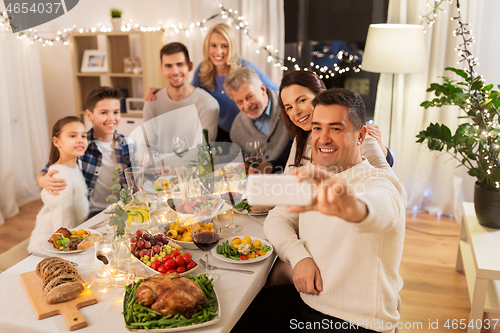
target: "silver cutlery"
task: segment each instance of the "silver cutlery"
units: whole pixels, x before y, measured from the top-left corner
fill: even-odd
[[[89,227],[89,229],[92,229],[99,228],[104,225],[107,220],[108,222],[108,218],[106,218],[106,219],[100,222],[96,223],[96,224]]]
[[[52,256],[44,255],[46,254],[36,253],[31,254],[38,257],[47,258],[51,257]],[[78,263],[64,259],[65,258],[60,258],[65,260],[67,261],[73,265],[74,267],[78,266]]]
[[[253,274],[255,272],[248,270],[236,269],[228,268],[224,268],[218,267],[211,265],[209,265],[209,269],[212,270],[224,270],[238,272],[249,274]],[[204,260],[202,259],[199,260],[202,265],[206,267],[206,264]]]

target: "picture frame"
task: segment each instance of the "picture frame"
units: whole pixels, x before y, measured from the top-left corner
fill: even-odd
[[[108,66],[107,55],[105,51],[97,50],[85,50],[83,55],[81,69],[81,73],[90,72],[108,72]]]
[[[144,108],[144,103],[145,103],[143,98],[127,98],[125,99],[126,103],[126,112],[131,114],[138,113],[142,113]]]

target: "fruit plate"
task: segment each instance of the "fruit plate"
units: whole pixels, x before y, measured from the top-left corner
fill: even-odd
[[[268,241],[255,237],[251,237],[252,241],[260,240],[262,244],[271,247],[271,250],[267,251],[265,255],[254,258],[250,258],[247,260],[235,260],[230,258],[226,258],[223,254],[218,254],[216,250],[217,248],[218,247],[214,247],[211,252],[216,258],[222,261],[235,264],[249,264],[265,260],[266,259],[271,256],[274,250],[273,246]],[[241,239],[246,236],[235,236],[233,237],[226,238],[222,241],[228,241],[228,244],[232,244],[231,243],[234,238],[239,238]]]
[[[157,192],[154,186],[154,182],[148,180],[143,183],[143,188],[146,192],[155,194]],[[162,176],[158,178],[158,181],[165,180],[172,181],[176,182],[175,181],[177,178],[177,176]],[[173,191],[175,192],[179,192],[179,187],[178,183],[174,183],[172,186]]]
[[[200,333],[206,327],[216,324],[220,321],[221,315],[220,306],[220,302],[215,286],[213,289],[212,296],[214,296],[217,315],[215,316],[209,321],[197,324],[173,328],[155,329],[143,330],[145,329],[128,329],[129,331],[142,332],[175,332],[199,329]],[[124,308],[125,306],[125,300],[127,299],[128,293],[124,293]]]
[[[86,251],[93,248],[94,246],[84,250],[63,251],[57,250],[59,249],[54,248],[54,246],[46,240],[45,239],[42,243],[42,247],[47,251],[54,253],[63,254],[67,254],[78,253]],[[84,229],[84,230],[88,231],[92,234],[97,234],[101,236],[102,238],[102,234],[98,231],[93,229]],[[81,228],[76,228],[72,229],[67,229],[71,231],[75,230],[76,231],[80,229]]]
[[[162,274],[157,271],[153,269],[145,264],[134,255],[132,255],[134,259],[140,263],[141,267],[145,269],[149,276],[151,276],[155,274]],[[192,273],[192,272],[196,271],[199,266],[199,264],[196,264],[196,266],[190,270],[187,271],[179,274],[181,277]]]

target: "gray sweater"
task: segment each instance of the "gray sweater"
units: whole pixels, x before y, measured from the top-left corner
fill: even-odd
[[[248,141],[260,141],[263,145],[264,161],[276,159],[285,148],[290,138],[290,136],[281,118],[280,108],[278,104],[278,92],[267,88],[267,93],[271,103],[271,120],[269,134],[267,137],[255,127],[251,118],[241,112],[236,117],[232,125],[230,133],[231,140],[239,146],[244,156],[245,156],[245,146]]]
[[[145,122],[154,118],[155,117],[180,108],[190,105],[195,104],[200,122],[202,127],[209,130],[209,140],[214,142],[217,135],[219,110],[219,105],[216,99],[204,90],[197,87],[193,93],[182,101],[172,101],[164,88],[156,93],[156,100],[147,102],[144,104],[143,118]]]

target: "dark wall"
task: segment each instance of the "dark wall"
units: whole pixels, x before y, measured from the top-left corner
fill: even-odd
[[[309,40],[342,40],[346,42],[358,42],[364,44],[369,25],[372,23],[381,23],[386,22],[388,0],[285,0],[285,43],[292,43],[297,42],[298,29],[299,23],[299,1],[304,1],[308,11],[306,26],[308,31],[307,35]]]

